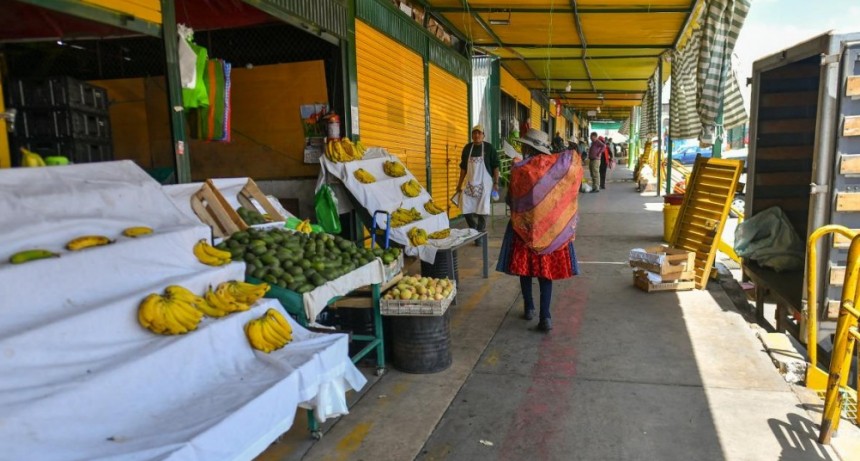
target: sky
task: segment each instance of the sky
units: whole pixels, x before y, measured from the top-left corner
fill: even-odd
[[[748,105],[750,87],[746,87],[746,78],[752,76],[752,64],[759,59],[806,40],[834,29],[838,32],[860,32],[860,0],[751,0],[751,8],[742,29],[735,48],[738,79]]]

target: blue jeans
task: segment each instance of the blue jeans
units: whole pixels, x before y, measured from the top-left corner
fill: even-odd
[[[538,277],[538,282],[540,290],[540,319],[551,319],[550,309],[550,305],[552,294],[552,280]],[[520,281],[521,289],[524,300],[524,309],[527,311],[535,309],[532,293],[532,277],[520,276]]]

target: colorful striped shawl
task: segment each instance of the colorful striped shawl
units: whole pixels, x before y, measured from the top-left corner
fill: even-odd
[[[577,219],[577,200],[583,172],[578,155],[575,159],[569,150],[557,155],[536,155],[514,165],[511,172],[512,228],[526,242],[527,246],[539,254],[549,254],[575,238]]]

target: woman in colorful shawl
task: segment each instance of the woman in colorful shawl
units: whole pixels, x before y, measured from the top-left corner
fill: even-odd
[[[520,139],[524,160],[513,165],[507,199],[511,209],[511,219],[506,230],[497,267],[498,271],[519,277],[524,303],[523,319],[530,320],[534,318],[535,307],[532,295],[532,278],[537,276],[540,289],[540,306],[538,331],[547,332],[552,329],[550,306],[552,294],[552,281],[569,278],[579,273],[573,242],[577,223],[577,200],[583,172],[580,158],[568,149],[556,155],[541,155],[550,153],[549,135],[536,129],[531,129]]]

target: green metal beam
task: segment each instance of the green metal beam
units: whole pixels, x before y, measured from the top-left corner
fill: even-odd
[[[661,54],[635,55],[602,56],[587,56],[586,60],[608,60],[625,59],[648,58],[654,59],[658,58],[662,55],[662,51]],[[561,57],[557,58],[553,57],[548,58],[544,57],[523,57],[521,60],[530,61],[545,61],[550,60],[555,62],[578,61],[582,59],[581,57]],[[499,59],[504,61],[509,60],[520,60],[519,58],[503,57]]]
[[[661,50],[671,49],[672,44],[589,44],[588,49],[663,49]],[[528,43],[524,44],[516,43],[502,43],[498,47],[511,48],[542,49],[550,49],[548,45],[537,43]],[[583,49],[583,45],[571,44],[553,44],[551,49]],[[474,46],[487,47],[491,47],[492,43],[481,43]]]
[[[186,140],[185,119],[183,107],[181,79],[179,73],[178,38],[175,13],[175,5],[174,0],[161,0],[163,27],[163,36],[166,64],[166,74],[169,118],[171,126],[172,147],[174,154],[177,183],[186,183],[191,182],[191,173],[189,149]]]
[[[344,101],[343,116],[344,136],[350,137],[356,140],[356,134],[360,135],[358,126],[353,126],[353,116],[358,114],[357,66],[356,53],[355,6],[355,0],[347,0],[348,9],[347,34],[341,41],[341,59],[342,65],[344,92]]]
[[[269,0],[241,0],[244,2],[282,21],[301,29],[309,29],[310,32],[316,35],[320,38],[334,45],[339,45],[339,37],[327,31],[321,26],[306,18],[301,18],[278,2]]]
[[[94,5],[72,0],[18,0],[18,1],[70,15],[121,28],[149,36],[162,37],[162,25],[136,18],[132,15],[113,11]],[[162,9],[162,22],[166,15]]]
[[[520,7],[509,8],[489,7],[473,7],[469,6],[464,8],[456,7],[435,7],[434,10],[443,13],[461,13],[465,12],[488,13],[544,13],[548,14],[553,13],[573,13],[575,8],[558,7],[554,8]],[[582,8],[577,10],[584,14],[652,14],[675,13],[688,13],[692,10],[689,8],[649,8]]]
[[[693,14],[697,3],[703,0],[691,0],[690,8],[686,18],[682,26],[679,30],[674,41],[672,48],[676,49],[685,30],[686,30],[693,18]]]
[[[576,0],[569,0],[573,11],[573,22],[578,34],[583,51],[581,58],[585,70],[593,90],[596,90],[586,58],[587,54],[587,41],[583,29],[580,17],[580,14],[577,7]]]
[[[536,81],[543,82],[547,81],[552,82],[564,82],[589,81],[591,80],[596,81],[643,81],[647,82],[649,78],[591,78],[593,79],[585,78],[560,78],[540,79],[535,78],[531,79],[521,79],[520,82],[532,81]]]

